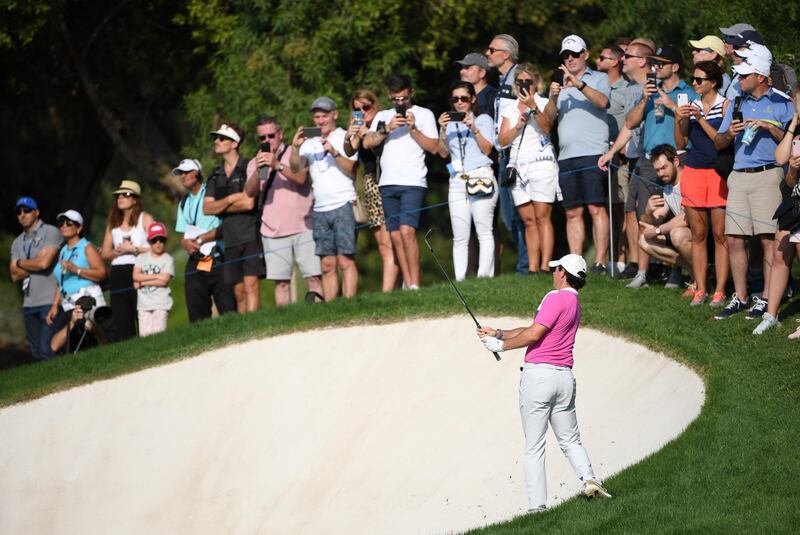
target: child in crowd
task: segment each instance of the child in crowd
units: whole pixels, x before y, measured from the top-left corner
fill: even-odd
[[[167,235],[165,226],[159,222],[153,222],[148,229],[148,242],[151,247],[149,251],[138,256],[134,266],[133,276],[134,284],[138,291],[138,309],[139,334],[143,337],[166,330],[168,313],[173,305],[169,283],[175,272],[173,258],[165,250]]]

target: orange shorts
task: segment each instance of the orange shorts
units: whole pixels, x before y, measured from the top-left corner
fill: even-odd
[[[680,187],[682,199],[681,205],[686,207],[703,208],[725,207],[727,203],[728,188],[726,182],[718,175],[714,169],[700,169],[684,166],[681,178]]]

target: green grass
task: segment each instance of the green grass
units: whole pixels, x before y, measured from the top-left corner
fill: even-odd
[[[768,533],[793,531],[799,518],[797,484],[800,474],[794,449],[798,443],[798,393],[800,389],[800,346],[785,339],[795,322],[783,312],[784,327],[757,338],[750,335],[755,323],[737,317],[720,323],[712,319],[710,308],[690,309],[677,292],[657,288],[629,291],[619,282],[593,276],[582,294],[583,325],[630,338],[695,368],[706,381],[707,399],[701,414],[683,435],[646,460],[605,481],[615,499],[597,503],[575,498],[548,512],[473,532],[490,534],[606,532],[629,533],[672,532],[745,532]],[[323,305],[300,304],[280,309],[269,309],[242,317],[228,316],[194,325],[183,325],[156,336],[101,348],[39,364],[0,371],[0,404],[8,405],[67,388],[188,357],[205,350],[248,339],[333,325],[368,324],[396,321],[411,317],[465,314],[450,287],[440,284],[415,292],[364,295]],[[509,275],[489,280],[469,280],[460,287],[478,316],[505,314],[528,316],[549,286],[548,279]],[[797,302],[789,310],[796,312]]]

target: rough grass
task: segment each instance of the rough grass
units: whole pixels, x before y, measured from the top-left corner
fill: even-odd
[[[723,322],[713,320],[711,308],[690,308],[677,292],[654,288],[629,291],[619,282],[593,276],[582,294],[583,324],[640,342],[698,370],[706,382],[707,400],[700,416],[683,435],[652,456],[605,482],[615,498],[597,503],[575,498],[544,514],[520,517],[510,522],[471,532],[490,534],[608,532],[622,533],[681,532],[746,532],[769,533],[794,531],[798,520],[796,483],[800,474],[794,449],[798,443],[798,393],[800,389],[800,346],[785,339],[795,323],[785,312],[781,314],[785,327],[754,338],[750,333],[755,324],[739,316]],[[96,349],[36,365],[24,366],[0,372],[0,404],[8,405],[67,388],[188,357],[205,350],[248,339],[336,325],[388,322],[412,317],[463,314],[466,322],[470,321],[451,289],[443,283],[420,291],[364,295],[323,305],[295,305],[280,309],[270,309],[242,317],[229,316],[193,325],[179,326],[157,336]],[[489,280],[471,280],[459,286],[477,315],[529,315],[549,286],[549,279],[509,275]]]

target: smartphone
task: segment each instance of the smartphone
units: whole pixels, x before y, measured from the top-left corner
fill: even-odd
[[[271,147],[269,143],[267,142],[261,144],[259,150],[262,152],[271,152]]]
[[[657,86],[657,74],[654,72],[648,72],[647,75],[647,84],[649,84],[653,86]]]
[[[126,235],[124,236],[123,237],[123,241],[128,242],[132,242],[131,236],[130,235]]]
[[[321,137],[322,135],[321,128],[317,127],[303,127],[303,136],[307,138]]]
[[[742,122],[744,121],[742,112],[735,109],[732,113],[732,121],[738,121]]]
[[[448,111],[447,113],[450,119],[450,121],[463,121],[466,115],[466,112]]]
[[[395,109],[396,113],[404,117],[406,116],[406,112],[408,111],[408,106],[402,104],[395,107]]]
[[[795,138],[792,142],[792,157],[796,157],[800,156],[800,140],[796,139]]]
[[[688,95],[689,94],[681,93],[677,95],[677,102],[678,106],[685,106],[689,104],[689,100]]]
[[[532,80],[521,80],[519,86],[521,91],[522,90],[524,89],[527,94],[530,94],[531,90],[532,82]],[[562,76],[563,74],[563,73],[559,68],[559,72],[562,72]],[[562,82],[563,80],[563,76],[562,77]]]
[[[357,110],[353,112],[353,124],[357,126],[363,126],[364,124],[364,115],[363,111]]]
[[[552,81],[558,84],[559,85],[563,85],[564,81],[564,74],[562,70],[558,67],[556,67],[553,72],[553,76]]]

